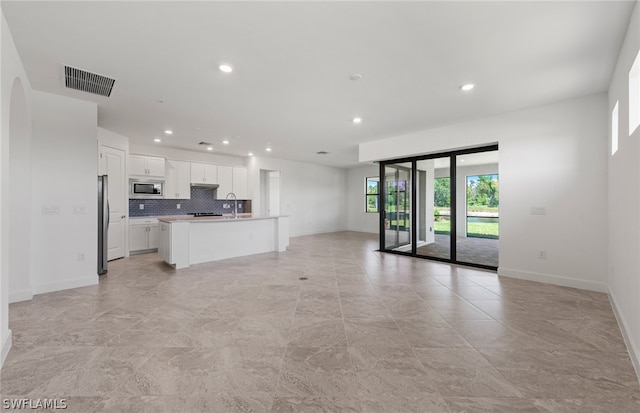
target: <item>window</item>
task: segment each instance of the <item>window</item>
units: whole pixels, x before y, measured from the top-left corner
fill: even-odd
[[[499,181],[498,174],[489,174],[487,175],[475,175],[466,177],[466,200],[467,216],[466,220],[467,232],[467,237],[488,238],[499,239]]]
[[[631,136],[640,124],[640,52],[639,52],[629,72],[629,136]]]
[[[618,148],[618,137],[619,133],[618,128],[619,119],[618,108],[618,103],[617,101],[612,111],[611,120],[611,154],[613,155],[617,152]]]
[[[365,212],[375,213],[379,213],[379,198],[380,182],[379,177],[367,177],[365,183],[365,195],[366,201],[365,208]]]

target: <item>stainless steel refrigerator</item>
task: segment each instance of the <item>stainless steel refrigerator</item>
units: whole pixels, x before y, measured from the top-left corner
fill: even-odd
[[[108,175],[98,176],[98,272],[99,276],[107,272],[108,238],[109,215],[108,194]]]

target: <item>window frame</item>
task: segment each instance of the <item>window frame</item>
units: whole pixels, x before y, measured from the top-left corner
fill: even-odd
[[[364,204],[364,213],[380,213],[380,176],[371,176],[369,177],[365,177]],[[377,192],[375,193],[369,193],[369,182],[374,182],[378,183],[376,184]],[[374,197],[375,201],[375,211],[369,209],[369,199]]]

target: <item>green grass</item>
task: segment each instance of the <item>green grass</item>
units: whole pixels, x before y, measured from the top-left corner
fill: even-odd
[[[470,237],[499,238],[499,223],[485,223],[473,222],[467,224],[467,235]],[[451,229],[449,220],[442,220],[434,222],[434,230],[436,234],[450,234]]]
[[[491,212],[497,214],[498,214],[500,208],[496,207],[492,207],[481,205],[467,205],[467,212]]]
[[[436,234],[449,234],[450,232],[450,221],[448,220],[441,220],[439,221],[435,221],[434,224],[434,230]]]
[[[472,222],[467,224],[467,236],[472,237],[495,238],[497,239],[499,236],[499,223],[488,223]]]

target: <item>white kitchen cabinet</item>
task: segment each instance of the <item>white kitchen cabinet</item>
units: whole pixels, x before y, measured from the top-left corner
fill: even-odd
[[[189,162],[166,160],[166,172],[164,194],[164,199],[190,199],[191,166]]]
[[[248,175],[247,168],[233,166],[233,191],[236,195],[238,199],[248,199]]]
[[[219,186],[216,192],[217,199],[225,199],[228,193],[233,192],[233,167],[229,166],[218,165],[218,182]]]
[[[158,253],[163,260],[168,263],[174,265],[177,269],[189,267],[190,243],[190,221],[178,221],[168,222],[162,221],[160,224],[160,243]],[[201,247],[210,244],[206,241],[200,244]],[[206,247],[204,249],[208,250],[210,248]]]
[[[168,223],[164,222],[159,222],[159,238],[158,253],[163,260],[169,263],[173,263],[172,251],[171,246],[171,231],[172,225]]]
[[[157,218],[131,218],[129,228],[129,249],[130,253],[140,252],[157,249],[159,240],[159,224]]]
[[[218,182],[219,186],[216,192],[217,199],[225,199],[228,193],[232,192],[236,195],[237,199],[248,199],[248,177],[247,168],[243,167],[229,166],[218,165]]]
[[[160,228],[159,224],[149,225],[148,240],[148,245],[149,249],[158,249],[159,245],[159,238]]]
[[[129,175],[142,176],[158,178],[165,178],[165,159],[163,158],[150,156],[136,155],[130,155],[129,160]]]
[[[218,184],[218,165],[195,163],[191,162],[191,169],[190,173],[191,183],[202,184]]]

